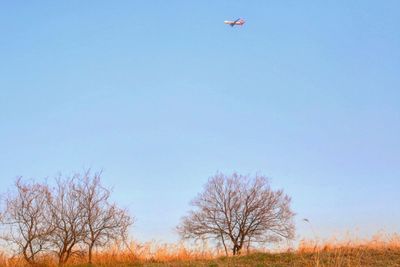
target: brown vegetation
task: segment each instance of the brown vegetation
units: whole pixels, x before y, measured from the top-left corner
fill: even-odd
[[[343,266],[350,267],[377,267],[400,266],[400,235],[385,235],[381,234],[369,240],[357,240],[329,241],[321,242],[306,240],[302,241],[296,249],[291,251],[273,252],[257,250],[252,251],[247,255],[228,257],[223,256],[207,246],[187,247],[182,244],[159,244],[152,242],[141,244],[132,242],[129,246],[124,248],[117,245],[94,253],[93,258],[94,266],[124,267],[133,266],[274,266],[339,267]],[[10,259],[0,253],[0,267],[24,267],[24,261],[17,258]],[[69,262],[67,266],[88,267],[83,256],[76,255]],[[41,266],[52,267],[58,263],[50,257],[42,257],[40,261]]]

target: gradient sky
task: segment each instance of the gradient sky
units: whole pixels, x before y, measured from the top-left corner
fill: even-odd
[[[173,229],[189,208],[189,202],[200,190],[209,177],[219,171],[230,173],[235,171],[245,174],[261,173],[270,177],[273,188],[283,188],[293,199],[293,208],[297,215],[297,237],[313,237],[312,230],[300,220],[308,217],[319,237],[352,231],[364,236],[380,230],[400,231],[400,72],[400,1],[389,1],[264,1],[204,1],[153,0],[138,1],[10,1],[0,3],[0,186],[2,193],[11,187],[16,175],[41,180],[61,172],[67,174],[87,168],[103,169],[104,184],[114,187],[114,199],[129,209],[136,219],[133,235],[140,240],[176,241],[177,237]],[[223,24],[223,20],[244,17],[248,23],[243,27],[232,28]]]

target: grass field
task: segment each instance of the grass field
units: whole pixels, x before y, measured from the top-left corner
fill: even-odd
[[[122,267],[139,266],[147,267],[176,266],[207,266],[211,267],[224,266],[269,266],[280,267],[293,266],[350,266],[358,266],[362,267],[367,266],[379,267],[400,266],[400,250],[376,250],[354,249],[341,249],[343,250],[328,251],[317,253],[281,253],[277,254],[257,253],[250,255],[234,257],[222,257],[210,260],[187,260],[163,262],[154,262],[148,261],[146,262],[105,264],[93,265],[96,266]],[[89,267],[89,265],[77,265],[80,267]]]
[[[258,253],[244,256],[232,257],[223,257],[207,260],[193,260],[161,261],[154,260],[144,261],[136,261],[124,263],[101,263],[92,265],[84,264],[76,264],[67,266],[82,267],[87,267],[91,266],[102,267],[129,267],[140,266],[147,267],[176,266],[215,266],[274,266],[276,267],[295,266],[357,266],[361,267],[368,266],[379,267],[400,266],[400,250],[388,250],[384,251],[368,250],[345,250],[341,251],[332,251],[317,253],[280,253],[276,254]],[[9,265],[2,266],[24,266],[22,265]],[[38,265],[41,266],[53,266],[51,265]]]
[[[212,260],[186,261],[179,261],[164,263],[142,263],[127,265],[118,265],[121,266],[148,266],[150,267],[163,266],[244,266],[314,266],[380,266],[384,267],[391,266],[400,266],[400,250],[394,251],[354,250],[344,251],[336,251],[316,253],[284,253],[276,254],[256,253],[248,256],[230,257],[224,257]]]
[[[253,252],[248,255],[230,257],[218,256],[211,250],[202,250],[198,249],[190,250],[182,245],[163,245],[155,243],[137,244],[132,246],[129,250],[120,250],[115,248],[104,251],[95,255],[95,264],[90,266],[101,267],[124,267],[145,266],[143,267],[180,266],[219,266],[223,267],[228,266],[273,266],[278,267],[295,266],[340,267],[338,266],[359,267],[379,267],[400,266],[400,237],[397,235],[381,235],[366,241],[332,241],[320,242],[302,241],[294,251],[274,253],[258,252]],[[0,254],[0,267],[15,267],[24,266],[23,262],[16,260],[18,259],[11,260]],[[84,264],[85,258],[78,257],[71,261],[68,267],[89,267],[90,265]],[[43,260],[39,267],[52,267],[57,265],[47,257],[47,260]]]

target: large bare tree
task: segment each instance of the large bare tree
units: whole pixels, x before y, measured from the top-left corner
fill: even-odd
[[[70,178],[61,178],[56,179],[56,185],[53,189],[53,197],[50,203],[52,223],[53,225],[54,231],[51,237],[52,246],[54,251],[58,258],[58,262],[59,266],[63,266],[70,258],[72,256],[79,253],[78,245],[83,242],[85,235],[85,225],[84,212],[80,206],[80,196],[78,192],[76,183],[79,178],[78,174]]]
[[[203,190],[191,203],[194,208],[187,216],[183,218],[178,230],[183,238],[205,239],[210,238],[221,242],[225,249],[226,254],[228,254],[228,246],[231,250],[233,255],[240,254],[243,247],[250,246],[250,243],[262,243],[294,238],[294,225],[293,220],[294,214],[290,207],[291,199],[281,190],[275,191],[271,189],[266,177],[258,175],[254,177],[239,175],[235,173],[230,176],[218,174],[210,178]]]
[[[32,265],[36,264],[37,256],[43,251],[48,248],[50,235],[52,234],[54,229],[49,219],[51,216],[48,204],[51,199],[50,191],[46,185],[33,182],[29,183],[24,183],[19,177],[15,183],[15,192],[9,193],[5,198],[4,209],[0,217],[2,225],[6,228],[2,232],[2,238],[10,243],[11,247],[15,249],[17,255],[22,255],[26,262]]]
[[[75,188],[76,191],[79,196],[80,206],[80,210],[83,212],[85,228],[84,242],[87,246],[88,254],[88,261],[90,265],[92,262],[93,249],[96,247],[102,247],[106,245],[111,241],[124,240],[127,238],[128,230],[129,226],[132,225],[133,221],[126,210],[120,208],[114,203],[110,202],[111,190],[101,185],[101,173],[96,173],[92,175],[88,170],[79,181]]]

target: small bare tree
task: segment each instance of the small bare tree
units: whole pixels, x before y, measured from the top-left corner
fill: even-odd
[[[22,255],[26,262],[32,265],[36,263],[37,256],[47,248],[50,236],[53,232],[54,228],[50,222],[50,212],[48,204],[51,199],[51,195],[47,186],[39,183],[26,183],[22,182],[21,178],[18,178],[15,183],[16,192],[6,196],[4,206],[4,210],[0,216],[1,222],[5,228],[2,234],[2,238],[6,241],[10,243],[11,247],[15,248],[17,254]]]
[[[266,243],[264,242],[278,241],[282,239],[291,239],[294,235],[294,225],[293,220],[294,214],[291,210],[290,205],[291,199],[281,190],[273,191],[270,187],[267,179],[263,176],[257,176],[253,178],[234,174],[228,177],[222,174],[218,174],[208,180],[210,181],[205,185],[204,191],[200,194],[191,202],[195,209],[190,211],[189,215],[183,218],[180,226],[178,226],[178,231],[183,238],[203,239],[208,238],[214,239],[222,243],[227,255],[229,243],[233,255],[239,254],[244,246],[249,247],[251,242]]]
[[[82,252],[76,248],[84,239],[85,230],[84,213],[80,206],[80,197],[77,192],[76,181],[79,177],[75,175],[74,177],[64,179],[60,178],[56,179],[56,185],[53,191],[53,198],[50,203],[52,223],[54,230],[50,240],[51,240],[53,249],[58,258],[59,267],[65,265],[71,256],[75,255]]]
[[[126,240],[129,226],[133,224],[133,219],[129,216],[127,211],[118,207],[115,203],[111,203],[110,200],[111,190],[101,185],[101,173],[97,173],[91,176],[90,171],[87,171],[76,186],[75,189],[79,197],[80,210],[83,212],[85,228],[84,242],[87,246],[88,252],[88,260],[89,264],[92,264],[93,249],[96,247],[102,247],[106,245],[111,241]]]

